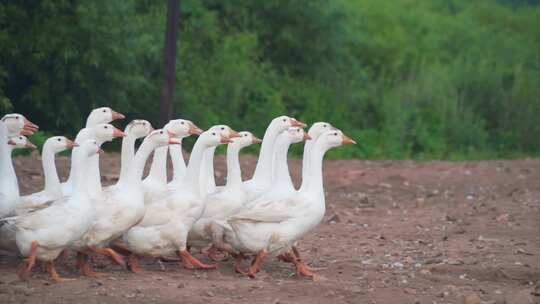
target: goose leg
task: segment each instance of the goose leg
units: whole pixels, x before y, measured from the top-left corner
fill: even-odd
[[[246,257],[241,253],[237,254],[234,254],[233,257],[235,258],[235,262],[234,266],[235,272],[243,275],[247,275],[247,272],[243,271],[241,268],[241,264],[244,259],[246,259]]]
[[[314,273],[309,269],[301,259],[297,258],[296,254],[289,252],[287,252],[279,256],[284,261],[293,263],[295,265],[297,274],[309,277],[313,277]]]
[[[56,271],[53,261],[46,261],[44,263],[46,271],[50,274],[53,281],[57,283],[60,283],[68,281],[72,281],[76,280],[74,279],[61,278],[57,272]]]
[[[203,263],[191,255],[188,250],[183,250],[178,253],[180,257],[181,258],[185,268],[192,269],[194,268],[192,267],[197,267],[203,269],[217,269],[217,265],[213,264],[213,265]]]
[[[251,278],[255,278],[256,271],[257,273],[262,262],[262,259],[268,254],[266,250],[262,249],[264,250],[259,251],[255,257],[250,267],[249,267],[247,275]]]
[[[139,257],[134,254],[130,254],[132,255],[129,255],[127,264],[129,269],[134,273],[141,273],[142,271],[139,261]]]
[[[112,261],[121,266],[126,266],[126,264],[124,258],[111,248],[99,248],[94,246],[90,246],[89,249],[94,252],[105,255],[109,256],[112,260]]]
[[[101,276],[101,274],[93,271],[88,261],[89,257],[89,255],[85,253],[81,252],[77,252],[77,266],[82,272],[85,276],[93,278],[97,278]]]
[[[310,272],[313,272],[314,270],[308,266],[307,265],[304,261],[300,255],[298,248],[296,246],[292,246],[292,250],[294,255],[298,261],[302,263],[304,268]]]
[[[21,280],[26,280],[28,277],[32,269],[35,264],[38,245],[38,242],[34,240],[31,243],[30,253],[27,259],[26,258],[26,263],[23,267],[19,272],[19,276]]]

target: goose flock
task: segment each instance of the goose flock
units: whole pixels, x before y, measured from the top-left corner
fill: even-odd
[[[93,109],[73,142],[62,135],[46,139],[41,154],[44,178],[44,190],[21,197],[10,153],[15,148],[36,148],[26,137],[40,129],[21,114],[6,114],[0,122],[0,249],[26,257],[18,276],[27,278],[36,262],[40,261],[55,283],[65,281],[55,270],[55,260],[69,251],[77,252],[77,266],[85,276],[98,277],[91,267],[92,255],[102,254],[135,273],[142,271],[139,261],[143,257],[179,261],[185,268],[216,269],[218,264],[206,264],[192,255],[194,248],[217,263],[233,257],[235,271],[254,278],[265,256],[270,254],[295,265],[297,274],[310,277],[315,275],[302,259],[296,246],[299,239],[321,222],[325,212],[322,168],[324,155],[330,148],[356,143],[328,122],[316,122],[305,132],[306,124],[287,116],[276,117],[269,124],[262,140],[247,131],[238,132],[226,125],[216,125],[204,131],[187,119],[174,119],[156,131],[148,121],[139,119],[131,121],[122,132],[109,123],[125,116],[107,107]],[[99,170],[99,157],[102,144],[122,137],[121,166],[118,183],[103,188]],[[305,141],[301,187],[297,190],[293,185],[287,165],[289,145]],[[259,159],[252,180],[242,181],[239,159],[240,149],[253,144],[261,144]],[[227,176],[225,185],[217,187],[214,177],[213,159],[216,147],[227,143]],[[72,149],[70,174],[66,182],[61,183],[55,167],[55,155],[67,149]],[[186,166],[182,152],[182,139],[192,135],[198,136]],[[166,161],[169,153],[173,164],[173,178],[168,182]],[[145,165],[152,152],[153,157],[149,174],[143,178]],[[254,258],[247,270],[242,268],[242,262],[249,257]],[[144,138],[137,150],[135,145],[138,138]]]

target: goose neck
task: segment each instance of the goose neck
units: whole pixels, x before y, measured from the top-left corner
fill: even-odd
[[[263,181],[270,182],[272,178],[272,169],[273,147],[276,139],[279,134],[274,128],[270,125],[265,132],[259,155],[259,159],[257,163],[253,177],[253,180],[259,180]]]
[[[233,145],[229,144],[227,148],[227,182],[226,187],[234,186],[242,184],[241,171],[239,160],[239,155],[240,149]]]
[[[42,165],[44,174],[45,182],[45,191],[50,193],[55,192],[61,191],[60,182],[57,173],[55,162],[55,153],[52,149],[50,145],[45,144],[43,148],[42,159]]]

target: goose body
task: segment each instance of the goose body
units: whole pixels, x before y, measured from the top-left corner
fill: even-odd
[[[186,248],[187,236],[193,224],[202,214],[204,207],[199,190],[199,177],[202,159],[206,150],[221,143],[227,143],[230,139],[216,132],[206,131],[200,135],[192,151],[184,180],[176,189],[167,191],[163,198],[147,206],[145,215],[140,223],[130,229],[124,236],[124,241],[132,252],[139,256],[170,257],[180,252],[185,265],[203,265],[190,255]]]
[[[250,267],[249,275],[254,276],[261,259],[268,253],[280,253],[287,250],[301,237],[316,226],[323,218],[325,211],[325,205],[322,172],[322,162],[325,152],[331,148],[354,142],[338,130],[324,132],[316,141],[311,153],[309,171],[309,184],[302,190],[294,193],[287,198],[272,201],[265,204],[258,204],[241,212],[233,217],[229,222],[237,238],[248,253],[257,253],[257,262]]]

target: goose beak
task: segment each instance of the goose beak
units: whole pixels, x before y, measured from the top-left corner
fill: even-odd
[[[69,149],[74,149],[72,148],[76,147],[80,146],[76,143],[70,140],[67,140],[66,148]]]
[[[306,128],[307,126],[308,125],[304,123],[295,119],[296,118],[292,118],[291,121],[291,126],[294,127]]]
[[[33,135],[34,133],[34,131],[32,131],[29,129],[23,129],[20,131],[20,135],[29,136]]]
[[[35,132],[38,130],[39,130],[39,126],[35,124],[28,120],[29,119],[24,118],[24,122],[23,129],[28,131]]]
[[[191,123],[188,132],[188,134],[193,135],[199,135],[204,131],[201,129],[193,123]]]
[[[229,128],[230,130],[229,129],[229,134],[228,138],[230,139],[231,138],[241,137],[241,135],[236,131],[231,128]]]
[[[120,130],[116,128],[114,128],[113,131],[113,138],[124,137],[126,136],[126,134]]]
[[[113,110],[112,113],[112,119],[113,121],[119,119],[124,119],[125,117],[124,115],[120,113]]]
[[[11,139],[8,140],[8,145],[14,145],[15,147],[16,143],[16,142]]]
[[[230,137],[223,135],[221,135],[221,138],[220,143],[222,144],[231,143],[233,142]]]
[[[343,139],[342,142],[343,145],[352,144],[356,144],[356,142],[346,135],[344,133],[342,136]]]
[[[36,145],[35,145],[31,142],[27,140],[27,144],[26,142],[25,148],[32,149],[37,149]]]
[[[103,151],[100,147],[96,152],[96,154],[104,155],[105,154],[104,149]]]
[[[312,138],[308,133],[304,133],[303,141],[304,139],[304,141],[309,140],[313,139]]]
[[[262,140],[261,139],[254,136],[253,135],[253,139],[252,144],[261,144],[262,142]]]

